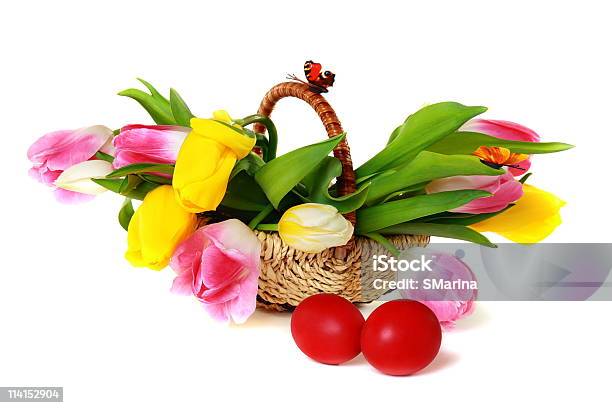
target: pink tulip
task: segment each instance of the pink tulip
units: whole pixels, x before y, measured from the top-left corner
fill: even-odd
[[[497,212],[505,208],[510,204],[518,200],[523,195],[522,184],[515,180],[511,173],[506,173],[500,176],[457,176],[439,179],[433,181],[426,186],[426,192],[429,194],[438,192],[471,189],[489,191],[493,196],[480,198],[474,200],[467,204],[450,211],[455,212],[476,214]]]
[[[185,127],[165,125],[154,126],[138,125],[129,125],[122,128],[118,136],[114,139],[115,153],[114,167],[119,168],[130,164],[139,163],[149,163],[174,164],[180,148],[184,140],[190,129]]]
[[[177,274],[172,286],[172,292],[185,295],[194,295],[214,319],[225,322],[232,320],[237,323],[242,323],[255,311],[260,269],[260,242],[250,228],[238,220],[230,219],[222,222],[208,225],[199,229],[177,247],[169,264]]]
[[[483,133],[498,138],[507,140],[531,142],[540,142],[540,136],[532,130],[519,124],[508,121],[498,120],[473,119],[466,124],[459,130],[464,131]],[[531,164],[530,158],[516,164],[522,169],[514,168],[508,170],[515,176],[523,174],[530,168]]]
[[[55,187],[54,183],[63,171],[75,165],[93,158],[97,151],[101,150],[113,136],[112,130],[103,126],[93,126],[74,130],[62,130],[49,133],[43,136],[33,143],[26,154],[33,165],[29,172],[31,176],[43,184],[53,187],[56,198],[62,203],[75,203],[92,199],[94,195],[80,193]]]
[[[471,314],[475,307],[475,303],[472,299],[468,301],[420,301],[432,310],[440,322],[442,328],[449,330],[454,328],[456,324],[456,321]]]
[[[429,264],[431,271],[423,272],[416,272],[416,275],[410,276],[422,282],[426,279],[442,279],[446,281],[461,281],[466,282],[466,288],[456,289],[423,289],[421,284],[420,289],[408,289],[400,291],[402,297],[419,301],[429,307],[434,312],[444,330],[454,328],[456,321],[472,313],[475,307],[475,300],[477,296],[477,289],[468,288],[472,281],[477,286],[476,278],[468,265],[453,255],[441,252],[434,252],[425,249],[420,251],[433,261]],[[414,255],[420,252],[412,250],[410,254]]]

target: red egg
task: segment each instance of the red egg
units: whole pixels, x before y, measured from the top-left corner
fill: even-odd
[[[431,363],[439,351],[441,340],[441,330],[439,322],[434,313],[426,306],[421,303],[410,300],[394,300],[386,303],[375,309],[364,324],[361,337],[361,346],[364,356],[369,363],[383,373],[391,375],[410,375],[422,369]]]
[[[340,364],[350,360],[360,353],[360,340],[361,332],[364,322],[364,318],[356,306],[344,298],[333,294],[316,294],[303,300],[293,312],[291,320],[291,332],[296,344],[302,352],[314,360],[326,364]]]

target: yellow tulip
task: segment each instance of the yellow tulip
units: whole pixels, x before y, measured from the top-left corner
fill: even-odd
[[[292,207],[285,212],[278,223],[278,232],[283,242],[287,245],[304,252],[311,253],[318,253],[328,248],[344,245],[350,240],[354,230],[353,225],[340,214],[335,207],[328,205],[313,203],[308,203]]]
[[[539,189],[530,185],[523,185],[524,194],[514,206],[496,216],[470,226],[480,232],[491,232],[496,233],[514,242],[526,244],[536,243],[542,240],[552,233],[562,222],[559,212],[560,208],[566,203],[553,194]]]
[[[128,249],[125,255],[126,259],[134,266],[141,267],[147,267],[154,270],[160,270],[167,266],[176,246],[182,242],[196,228],[197,219],[195,214],[186,211],[175,201],[175,194],[172,187],[168,185],[163,185],[148,193],[140,206],[131,218],[128,229]]]
[[[173,186],[175,190],[177,200],[184,209],[193,213],[215,210],[222,200],[225,194],[230,174],[237,160],[241,159],[250,153],[255,144],[256,140],[245,133],[241,127],[233,123],[226,111],[218,111],[213,114],[213,119],[192,118],[190,123],[192,130],[186,138],[180,149],[178,154],[173,177]]]

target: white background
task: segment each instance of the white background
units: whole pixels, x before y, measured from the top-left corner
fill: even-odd
[[[360,358],[339,368],[312,363],[295,348],[288,329],[289,316],[258,313],[242,328],[213,325],[194,300],[169,294],[172,271],[159,272],[131,268],[123,258],[125,234],[115,220],[121,199],[109,193],[86,205],[67,207],[56,203],[48,190],[27,177],[26,148],[39,136],[51,130],[101,124],[116,128],[127,123],[149,122],[145,112],[133,102],[114,93],[137,84],[133,78],[142,76],[161,88],[177,87],[196,114],[205,117],[220,107],[237,117],[254,113],[264,93],[291,72],[300,74],[304,59],[318,60],[338,75],[329,97],[345,126],[355,162],[360,164],[384,145],[390,131],[421,105],[448,99],[491,107],[484,117],[513,120],[536,129],[545,140],[577,144],[576,150],[535,158],[531,183],[565,198],[564,222],[549,242],[610,242],[609,193],[611,82],[610,40],[612,31],[605,2],[419,2],[230,2],[69,2],[56,0],[43,2],[4,2],[0,5],[2,190],[2,271],[0,277],[0,386],[65,386],[65,406],[357,406],[379,404],[398,406],[471,406],[562,405],[607,406],[611,357],[610,303],[480,303],[476,313],[443,338],[442,352],[432,366],[416,377],[396,378],[379,375]],[[314,114],[299,100],[280,103],[274,118],[281,134],[281,151],[323,139],[324,133]]]

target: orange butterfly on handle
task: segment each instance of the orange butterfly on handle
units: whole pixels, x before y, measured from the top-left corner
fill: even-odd
[[[303,83],[308,84],[313,92],[322,93],[327,93],[328,89],[326,88],[333,86],[335,79],[335,74],[328,70],[323,70],[321,63],[316,63],[311,60],[307,60],[304,65],[304,72],[308,82],[303,81],[292,74],[287,76],[288,79]]]
[[[482,163],[496,169],[500,169],[504,166],[521,170],[526,170],[516,164],[529,158],[528,154],[522,154],[512,153],[509,149],[502,147],[497,147],[481,146],[471,154],[479,158]]]

